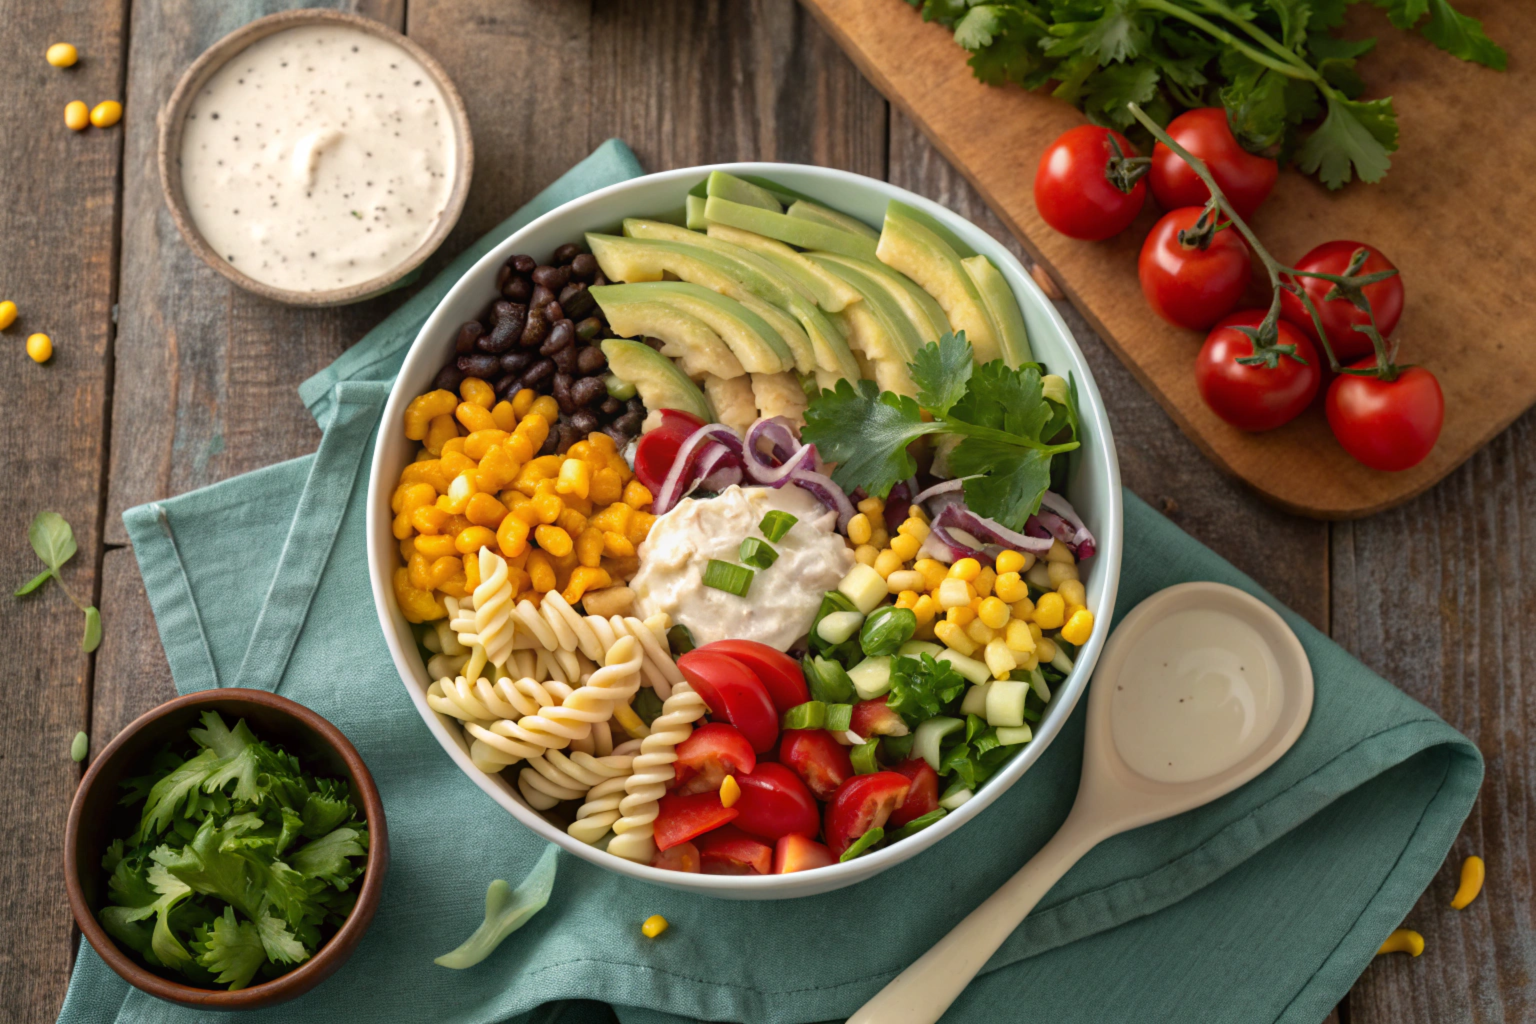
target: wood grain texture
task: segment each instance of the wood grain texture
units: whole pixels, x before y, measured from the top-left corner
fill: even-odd
[[[1485,757],[1488,772],[1478,801],[1447,861],[1404,924],[1424,934],[1427,950],[1420,958],[1380,957],[1368,968],[1351,994],[1350,1024],[1398,1024],[1408,1021],[1510,1023],[1536,1019],[1536,753],[1536,514],[1536,413],[1527,414],[1429,493],[1398,509],[1369,520],[1335,526],[1333,553],[1333,636],[1347,648],[1476,742]],[[1489,873],[1483,894],[1462,912],[1449,909],[1463,859],[1473,853],[1485,858]]]
[[[1297,173],[1286,173],[1252,225],[1280,259],[1295,259],[1315,245],[1334,238],[1368,239],[1397,261],[1408,284],[1408,304],[1398,333],[1407,356],[1435,370],[1447,394],[1447,419],[1439,445],[1419,467],[1395,475],[1357,465],[1333,440],[1318,410],[1264,435],[1247,435],[1220,422],[1199,399],[1189,368],[1200,336],[1162,324],[1146,307],[1136,276],[1136,253],[1154,215],[1150,204],[1135,228],[1106,243],[1080,243],[1058,235],[1041,222],[1032,198],[1033,172],[1046,145],[1082,116],[1067,104],[1011,86],[994,89],[976,82],[949,33],[897,0],[805,0],[886,96],[912,116],[946,156],[957,165],[1030,252],[1052,270],[1075,305],[1200,450],[1285,509],[1325,518],[1361,517],[1425,491],[1536,401],[1536,349],[1515,342],[1536,309],[1525,282],[1536,270],[1536,237],[1515,227],[1536,215],[1536,187],[1518,176],[1491,189],[1472,178],[1487,167],[1528,167],[1536,157],[1536,134],[1497,128],[1526,122],[1536,83],[1536,5],[1469,1],[1460,7],[1485,19],[1488,32],[1511,49],[1510,72],[1500,74],[1453,59],[1418,36],[1391,29],[1380,12],[1361,4],[1351,11],[1351,33],[1378,35],[1379,47],[1360,66],[1372,95],[1392,94],[1401,117],[1402,146],[1384,183],[1331,193]],[[1469,159],[1463,131],[1471,110],[1481,126],[1475,159]]]
[[[81,770],[68,757],[73,735],[88,725],[90,658],[80,648],[84,620],[56,581],[19,600],[8,593],[43,567],[26,542],[26,526],[43,508],[60,512],[74,529],[79,551],[62,573],[69,588],[85,603],[96,599],[100,520],[99,488],[105,447],[112,337],[110,316],[115,286],[114,245],[122,129],[72,132],[62,123],[65,103],[120,98],[123,3],[79,0],[46,4],[0,0],[0,51],[7,65],[0,103],[5,139],[0,171],[0,299],[16,302],[20,318],[0,339],[0,415],[8,427],[0,434],[0,520],[6,524],[6,542],[0,549],[0,628],[9,642],[7,687],[15,698],[0,724],[0,761],[6,782],[0,793],[0,932],[0,1019],[43,1020],[56,1012],[70,971],[72,927],[60,867],[65,815]],[[47,46],[62,39],[74,43],[82,58],[73,69],[54,69],[42,59]],[[24,339],[35,331],[51,335],[55,353],[45,365],[34,364],[24,352]]]
[[[104,619],[104,640],[95,658],[93,698],[90,733],[92,750],[101,750],[131,721],[177,694],[133,550],[125,547],[108,549],[102,558],[100,604],[111,612]]]

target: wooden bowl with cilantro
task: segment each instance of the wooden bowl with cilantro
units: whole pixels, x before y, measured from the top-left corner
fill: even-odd
[[[336,971],[349,957],[374,917],[388,867],[388,840],[382,804],[371,775],[356,749],[335,726],[304,706],[262,690],[218,689],[178,697],[134,720],[94,759],[78,790],[67,820],[65,857],[67,894],[78,927],[104,961],[130,984],[156,997],[189,1006],[231,1010],[264,1008],[300,996]]]

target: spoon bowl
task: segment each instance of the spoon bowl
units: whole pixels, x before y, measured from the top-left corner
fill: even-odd
[[[1012,878],[850,1018],[848,1024],[930,1024],[937,1021],[1014,929],[1073,864],[1100,842],[1116,834],[1179,814],[1223,797],[1270,767],[1297,741],[1310,715],[1314,696],[1313,675],[1300,641],[1275,611],[1247,593],[1221,583],[1195,582],[1172,586],[1147,598],[1127,615],[1106,644],[1090,689],[1081,780],[1074,805],[1062,827]]]

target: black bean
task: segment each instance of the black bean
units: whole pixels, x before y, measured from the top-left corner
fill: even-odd
[[[477,341],[478,347],[485,352],[498,355],[510,349],[524,331],[529,309],[524,305],[504,300],[500,300],[493,304],[491,313],[494,325],[490,333]]]
[[[597,287],[604,286],[610,283],[600,268],[594,275],[591,283],[591,287]]]
[[[568,346],[554,353],[552,357],[560,371],[574,377],[576,373],[576,365],[577,361],[576,350],[574,346]]]
[[[522,375],[522,386],[529,388],[537,388],[540,383],[552,375],[555,371],[555,366],[552,360],[545,358],[533,363]]]
[[[458,393],[460,387],[466,375],[454,364],[448,364],[441,369],[434,380],[433,387]]]
[[[539,351],[543,355],[551,355],[573,345],[575,341],[575,331],[574,324],[568,319],[561,319],[554,322],[546,339],[541,345]]]
[[[577,406],[573,400],[570,391],[572,379],[567,372],[556,372],[553,378],[550,392],[557,402],[562,412],[568,415],[576,411]]]
[[[556,299],[556,292],[542,285],[535,285],[529,299],[529,308],[543,308]]]
[[[584,436],[597,430],[600,424],[596,416],[588,410],[583,409],[578,411],[571,416],[570,425]]]
[[[501,291],[508,281],[513,272],[510,264],[504,264],[498,269],[496,281],[496,290]]]
[[[610,396],[605,399],[599,408],[602,414],[609,417],[613,417],[619,414],[624,408],[623,403],[616,399]]]
[[[516,373],[509,373],[495,381],[494,390],[498,399],[508,398],[520,388],[520,379]]]
[[[551,434],[558,434],[559,439],[556,446],[555,452],[562,455],[566,453],[573,444],[582,439],[582,434],[568,423],[563,423]]]
[[[519,344],[525,348],[532,348],[541,344],[549,332],[550,323],[542,309],[535,307],[528,313],[526,324],[520,337]]]
[[[537,357],[530,351],[519,349],[515,349],[504,354],[500,358],[500,365],[503,372],[511,374],[517,374],[526,369]]]
[[[500,370],[498,359],[493,355],[482,353],[472,353],[459,356],[456,363],[457,369],[466,376],[479,378],[483,380],[491,380],[499,376]]]
[[[552,301],[543,307],[546,318],[553,324],[556,321],[567,318],[559,301]]]
[[[554,454],[560,441],[561,436],[558,427],[549,431],[544,442],[537,453],[540,456]]]
[[[512,275],[500,289],[504,297],[513,301],[525,303],[531,298],[533,287],[531,280],[527,276],[517,275]]]
[[[630,438],[639,433],[644,414],[640,412],[631,410],[614,420],[613,427]]]
[[[646,411],[646,408],[642,400],[637,396],[627,399],[626,406],[627,412],[637,413],[643,417]]]
[[[587,253],[581,253],[573,258],[570,267],[572,277],[584,281],[590,281],[599,268],[596,257]]]
[[[484,326],[478,321],[470,321],[461,325],[455,339],[455,353],[461,355],[474,351],[476,342],[484,332]]]
[[[600,348],[596,346],[587,346],[579,349],[577,353],[577,367],[579,372],[584,375],[592,375],[604,369],[607,364],[606,358]]]
[[[570,278],[570,268],[565,266],[553,266],[545,265],[537,268],[532,272],[532,277],[535,284],[545,286],[556,292],[563,288]]]
[[[603,323],[598,317],[593,316],[580,320],[576,325],[577,337],[584,341],[590,341],[597,337],[603,331]]]
[[[531,274],[538,264],[532,257],[525,255],[516,255],[511,258],[509,262],[513,269],[519,273],[524,275]]]
[[[578,407],[590,406],[606,393],[606,387],[602,379],[595,377],[583,377],[575,382],[571,388],[571,395],[572,399]]]
[[[561,291],[558,300],[565,310],[567,315],[574,320],[584,318],[597,308],[596,302],[585,284],[581,282],[573,282],[567,285]]]
[[[551,258],[553,263],[564,266],[571,263],[581,252],[580,247],[573,243],[565,243],[554,250]]]

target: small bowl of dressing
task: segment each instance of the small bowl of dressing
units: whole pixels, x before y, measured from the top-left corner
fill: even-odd
[[[159,118],[158,160],[165,199],[178,228],[195,254],[232,282],[263,297],[294,305],[329,306],[360,301],[395,287],[435,251],[453,227],[465,203],[473,168],[472,139],[463,102],[444,70],[413,41],[375,21],[339,11],[309,9],[278,13],[251,22],[209,47],[184,73]]]

